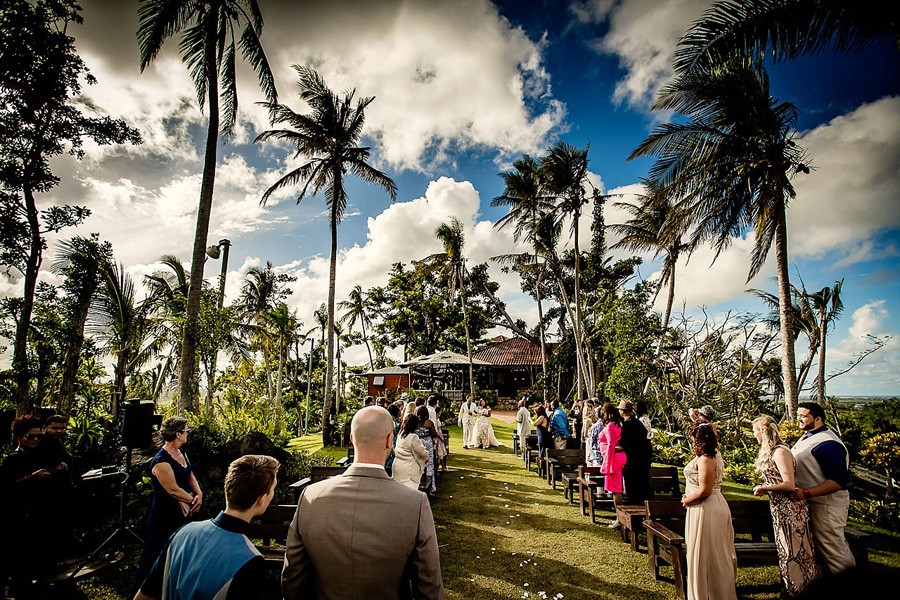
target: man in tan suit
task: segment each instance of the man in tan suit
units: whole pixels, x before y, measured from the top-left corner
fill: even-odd
[[[432,512],[426,495],[389,478],[383,466],[391,450],[393,422],[389,413],[381,407],[365,407],[355,415],[351,424],[351,441],[355,449],[354,462],[344,474],[309,486],[302,494],[287,538],[285,562],[282,574],[282,591],[286,600],[313,598],[325,600],[390,600],[406,598],[427,599],[443,599],[443,589],[438,546]]]

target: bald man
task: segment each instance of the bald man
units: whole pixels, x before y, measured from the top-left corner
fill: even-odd
[[[393,419],[383,407],[365,407],[355,415],[351,424],[351,441],[355,449],[354,462],[344,474],[309,486],[302,493],[288,534],[282,580],[282,591],[286,600],[309,598],[327,600],[366,599],[443,599],[443,589],[438,546],[431,507],[425,494],[411,489],[389,477],[383,467],[392,447]]]

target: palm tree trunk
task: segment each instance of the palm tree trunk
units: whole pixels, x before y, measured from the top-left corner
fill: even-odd
[[[809,372],[810,373],[812,361],[817,352],[817,345],[810,345],[807,357],[804,362],[801,363],[798,378],[798,390],[802,390]]]
[[[820,318],[819,332],[820,338],[818,364],[817,395],[819,403],[824,403],[825,399],[825,360],[826,346],[827,324],[827,317],[824,310]]]
[[[42,261],[42,251],[43,247],[40,231],[40,225],[36,202],[30,185],[26,183],[23,187],[23,195],[25,200],[29,234],[29,251],[24,274],[24,287],[22,305],[17,319],[12,366],[15,376],[17,395],[17,415],[32,413],[34,405],[30,392],[30,375],[27,354],[27,343],[34,303],[34,297],[40,265]]]
[[[284,358],[285,353],[284,342],[284,336],[282,335],[279,340],[278,349],[279,347],[278,367],[275,396],[275,412],[277,420],[280,424],[282,412],[282,389]]]
[[[674,302],[675,284],[675,278],[674,261],[677,260],[677,251],[669,255],[673,258],[673,268],[669,276],[668,283],[667,298],[661,325],[661,331],[654,358],[658,359],[661,354],[663,343],[665,339],[666,331],[671,314],[671,310]],[[642,395],[646,396],[651,382],[650,376],[647,376],[643,390]]]
[[[370,370],[374,370],[374,363],[371,350],[371,347],[368,340],[365,327],[365,319],[361,319],[361,325],[364,342],[366,346],[368,354],[370,365]]]
[[[791,307],[791,294],[788,267],[787,232],[786,220],[784,204],[781,200],[776,208],[776,229],[775,233],[776,257],[779,291],[779,314],[782,349],[782,371],[785,399],[786,415],[788,419],[793,420],[796,415],[799,394],[797,384],[795,365],[793,329]]]
[[[205,58],[207,73],[207,99],[209,111],[209,119],[204,159],[204,164],[193,249],[184,329],[183,334],[179,380],[179,395],[177,409],[179,415],[195,409],[197,396],[196,355],[199,315],[207,239],[212,206],[216,166],[219,122],[218,85],[215,49],[215,22],[211,27],[207,25],[207,38],[205,44]],[[215,11],[207,11],[211,15],[215,15]]]
[[[464,327],[469,365],[469,392],[474,398],[475,393],[474,376],[474,369],[472,359],[472,348],[467,315],[465,294],[463,289],[464,281],[460,285],[460,296],[464,322]]]
[[[580,250],[579,243],[578,226],[580,218],[580,210],[576,210],[573,215],[573,232],[575,256],[575,316],[577,323],[574,324],[574,329],[576,344],[579,350],[578,354],[580,374],[576,397],[579,400],[583,400],[582,389],[582,381],[587,389],[594,390],[593,381],[588,388],[587,373],[587,357],[582,355],[583,341],[583,325],[581,305],[580,264]]]
[[[338,222],[336,206],[332,206],[331,215],[331,253],[329,275],[329,287],[327,313],[327,339],[325,385],[322,416],[323,422],[323,446],[333,446],[333,425],[330,418],[332,413],[334,363],[335,352],[334,343],[334,318],[336,275],[336,264],[338,247],[337,230]],[[333,181],[340,181],[340,173],[337,173]]]
[[[543,322],[544,318],[543,313],[540,289],[540,283],[543,275],[542,271],[537,277],[535,287],[539,320],[539,333],[541,350],[542,368],[542,398],[545,403],[547,400],[547,355]]]

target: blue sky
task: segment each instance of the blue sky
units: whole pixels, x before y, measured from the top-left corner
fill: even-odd
[[[492,229],[501,213],[489,201],[503,190],[498,174],[524,153],[539,154],[560,138],[580,147],[590,143],[592,182],[607,192],[634,193],[650,162],[625,159],[654,126],[669,117],[649,110],[655,91],[666,81],[677,36],[711,3],[691,0],[489,1],[485,0],[288,2],[259,0],[267,23],[261,39],[276,75],[280,101],[299,111],[292,63],[314,65],[334,90],[356,88],[359,95],[376,97],[367,114],[367,138],[377,164],[398,182],[398,200],[393,205],[380,189],[351,181],[350,204],[340,229],[339,300],[354,285],[381,285],[391,262],[416,260],[438,249],[433,230],[454,215],[464,223],[470,260],[479,262],[517,248],[509,234]],[[789,212],[792,275],[798,272],[811,290],[844,278],[844,315],[830,338],[829,371],[838,368],[864,347],[864,335],[894,336],[887,345],[852,372],[829,383],[830,394],[900,394],[900,298],[898,270],[900,251],[900,55],[894,41],[886,40],[855,55],[824,54],[771,67],[772,94],[799,107],[798,142],[808,149],[816,171],[795,181],[798,195]],[[77,233],[100,232],[137,280],[157,269],[159,257],[167,252],[189,260],[199,183],[205,115],[199,111],[186,67],[178,59],[175,39],[142,75],[138,68],[136,3],[83,0],[85,24],[73,30],[80,51],[99,82],[85,96],[105,113],[124,118],[142,131],[146,143],[136,148],[89,148],[85,162],[56,161],[62,184],[44,201],[88,204],[95,213]],[[246,269],[269,261],[299,278],[288,304],[311,326],[311,311],[326,299],[329,238],[322,199],[311,197],[298,206],[290,193],[278,195],[265,207],[258,205],[262,192],[292,164],[288,147],[251,143],[268,125],[251,72],[239,72],[241,111],[237,134],[221,145],[210,244],[225,236],[232,241],[227,296],[234,299]],[[676,303],[693,315],[703,306],[714,315],[733,309],[763,312],[763,307],[743,291],[750,286],[775,291],[771,262],[751,283],[745,283],[752,239],[737,239],[712,267],[710,251],[700,250],[680,269]],[[537,315],[512,278],[495,273],[512,312],[533,324]],[[16,293],[19,281],[0,281],[0,293]],[[652,278],[658,266],[647,257],[641,276]],[[607,223],[621,221],[622,215],[610,209]],[[207,264],[207,277],[214,278],[221,267]]]

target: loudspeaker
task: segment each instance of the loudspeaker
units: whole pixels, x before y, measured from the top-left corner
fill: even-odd
[[[48,418],[57,414],[57,408],[54,406],[43,406],[38,408],[35,415],[40,419],[42,423],[45,423]]]
[[[162,419],[162,415],[154,414],[155,403],[151,401],[142,401],[132,398],[124,403],[122,442],[127,448],[146,448],[152,445],[152,433],[157,430]]]

